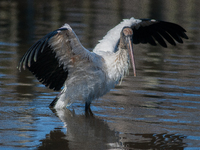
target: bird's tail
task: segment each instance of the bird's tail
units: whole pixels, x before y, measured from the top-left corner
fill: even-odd
[[[49,107],[53,107],[55,109],[61,109],[69,105],[68,102],[68,98],[67,100],[64,93],[60,93],[51,103],[49,106]]]
[[[56,97],[51,103],[49,106],[50,107],[52,107],[56,109],[60,109],[70,105],[69,102],[69,100],[66,96],[65,90],[66,92],[66,86]]]
[[[49,107],[53,107],[54,108],[58,106],[56,106],[57,104],[60,105],[58,104],[60,101],[63,101],[63,97],[61,96],[65,96],[63,94],[66,90],[66,86],[55,98],[51,103],[49,106]],[[62,103],[63,103],[64,102],[62,102]]]
[[[54,107],[56,104],[59,98],[57,96],[51,103],[49,106],[50,107]]]

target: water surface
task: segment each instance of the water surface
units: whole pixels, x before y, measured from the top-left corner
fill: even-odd
[[[10,1],[1,0],[0,5],[0,99],[0,149],[104,149],[183,149],[187,150],[194,149],[200,149],[200,64],[200,28],[199,10],[200,2],[196,0],[191,1],[181,0],[174,1],[170,0],[157,1],[153,0],[147,1],[143,0],[115,1],[108,0],[96,1],[87,0],[83,1],[76,0],[70,1],[53,0],[47,1],[20,1],[16,0]],[[18,62],[22,56],[32,44],[49,32],[58,28],[65,23],[69,23],[76,33],[85,47],[91,50],[104,35],[124,18],[131,18],[129,17],[142,18],[152,18],[174,22],[180,24],[186,29],[190,40],[184,40],[184,44],[179,44],[175,47],[168,45],[167,49],[160,46],[140,45],[134,45],[137,73],[137,77],[133,76],[132,70],[122,83],[110,92],[98,100],[93,102],[91,108],[94,115],[85,115],[84,110],[84,104],[78,101],[72,105],[67,109],[58,111],[52,110],[47,107],[58,93],[48,89],[39,83],[36,79],[30,72],[26,71],[19,72],[17,69]]]

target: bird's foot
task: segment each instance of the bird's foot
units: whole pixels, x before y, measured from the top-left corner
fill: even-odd
[[[91,116],[93,117],[94,116],[92,111],[91,110],[90,105],[91,103],[90,102],[86,102],[85,105],[85,113],[86,117]]]

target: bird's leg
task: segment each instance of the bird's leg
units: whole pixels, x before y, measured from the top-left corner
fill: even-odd
[[[94,117],[93,112],[91,110],[90,106],[91,102],[86,102],[85,105],[85,113],[86,117],[90,117],[88,116]]]
[[[89,109],[91,112],[90,107],[91,102],[85,102],[85,111],[86,113]]]

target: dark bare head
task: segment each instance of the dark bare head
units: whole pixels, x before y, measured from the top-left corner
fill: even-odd
[[[133,30],[129,27],[124,27],[122,30],[122,31],[125,36],[133,36]]]
[[[120,39],[119,47],[122,49],[124,49],[128,51],[129,55],[129,56],[131,59],[133,69],[134,75],[135,77],[136,75],[135,64],[134,60],[133,49],[132,43],[133,43],[132,39],[133,35],[133,30],[129,27],[124,27],[121,32]]]
[[[121,32],[120,39],[120,46],[119,44],[120,48],[124,49],[128,49],[127,45],[128,46],[127,43],[129,43],[129,40],[131,40],[132,42],[133,30],[129,27],[124,27]]]

